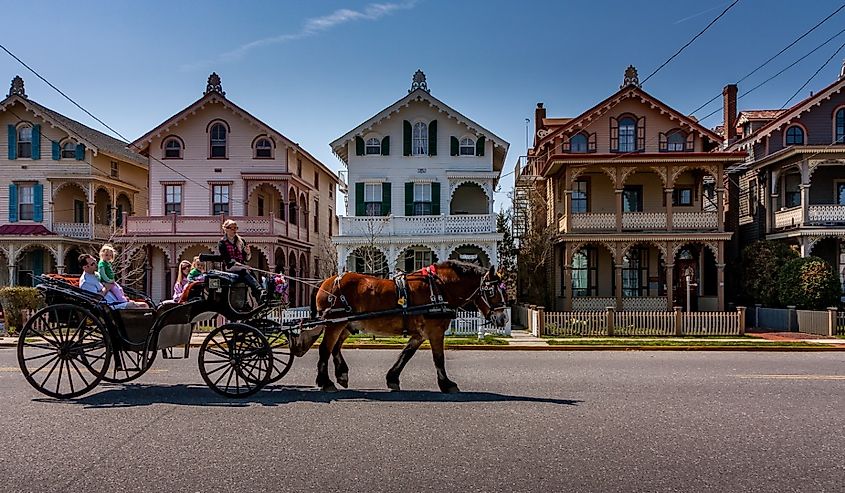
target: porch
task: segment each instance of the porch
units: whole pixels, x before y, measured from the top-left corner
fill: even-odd
[[[845,226],[845,159],[836,160],[831,159],[819,162],[805,161],[785,165],[777,169],[769,170],[763,181],[769,180],[771,184],[770,194],[764,200],[773,212],[770,221],[769,231],[780,231],[804,227]]]

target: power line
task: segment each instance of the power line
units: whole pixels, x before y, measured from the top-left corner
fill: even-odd
[[[644,84],[653,76],[669,63],[706,31],[730,10],[734,6],[739,2],[739,0],[735,0],[726,8],[703,29],[685,44],[668,59],[644,79],[641,84]]]
[[[781,107],[780,109],[784,109],[789,103],[794,98],[801,92],[824,67],[828,65],[833,58],[845,47],[845,42],[839,46],[839,47],[805,82]]]

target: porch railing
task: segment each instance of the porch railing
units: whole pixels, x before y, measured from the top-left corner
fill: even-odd
[[[492,233],[496,231],[495,214],[471,214],[469,215],[440,215],[371,217],[367,216],[346,216],[340,218],[340,234],[349,236],[414,235],[463,234],[461,235]]]
[[[528,329],[535,335],[560,336],[631,336],[736,335],[745,333],[745,307],[740,307],[734,312],[683,312],[679,309],[672,311],[660,311],[638,312],[617,311],[612,308],[601,311],[546,312],[540,308],[529,306],[527,312]]]
[[[803,208],[800,206],[775,212],[775,228],[783,228],[797,226],[803,222]]]
[[[652,229],[665,229],[667,226],[667,217],[665,212],[628,212],[623,213],[622,222],[623,229],[633,229],[637,230]]]
[[[672,218],[673,228],[678,229],[716,229],[718,226],[718,213],[710,211],[686,212],[673,212]]]
[[[816,223],[839,222],[845,222],[845,205],[839,205],[833,204],[831,205],[810,205],[808,208],[808,221]]]
[[[190,216],[168,215],[164,216],[125,216],[123,235],[166,235],[191,234],[220,235],[223,219],[233,219],[238,223],[239,233],[250,235],[286,235],[294,238],[298,234],[305,236],[307,232],[306,228],[298,226],[270,216]]]
[[[79,239],[109,239],[112,235],[112,226],[108,225],[98,224],[91,225],[90,223],[77,223],[56,222],[52,223],[52,231],[61,236]]]

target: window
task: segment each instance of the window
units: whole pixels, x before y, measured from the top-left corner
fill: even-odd
[[[319,175],[318,171],[315,171],[314,174],[314,186],[317,191],[319,191],[320,186],[319,179]]]
[[[76,155],[76,145],[70,141],[66,141],[61,148],[61,159],[75,159]]]
[[[758,202],[758,186],[756,178],[752,178],[749,182],[748,195],[748,215],[756,216],[757,212]]]
[[[383,196],[382,193],[383,188],[381,183],[365,183],[364,190],[365,216],[381,216],[381,212]]]
[[[673,190],[672,197],[672,206],[691,206],[693,202],[693,189],[690,187],[677,187]]]
[[[745,137],[751,135],[752,129],[751,122],[747,122],[742,125],[742,136]]]
[[[18,128],[17,155],[18,158],[32,158],[32,127],[29,125],[23,125]]]
[[[258,195],[257,200],[257,214],[259,217],[264,216],[265,208],[265,199],[263,195]]]
[[[212,189],[213,211],[213,215],[229,214],[229,191],[230,193],[229,185],[213,185]]]
[[[256,142],[255,147],[255,158],[272,158],[272,144],[270,140],[266,138],[261,138]]]
[[[784,175],[785,207],[789,208],[801,205],[800,182],[800,174],[796,173]]]
[[[622,284],[623,296],[630,297],[642,296],[647,289],[643,285],[644,281],[648,281],[648,251],[644,248],[635,248],[630,249],[623,258],[622,275]]]
[[[286,205],[284,201],[280,199],[279,204],[279,210],[278,208],[279,219],[284,221],[286,216]]]
[[[843,108],[838,110],[835,114],[835,143],[845,143],[845,108]]]
[[[623,117],[619,122],[618,132],[619,138],[619,144],[618,151],[623,152],[632,152],[636,150],[636,121],[631,117]]]
[[[795,125],[788,128],[786,132],[786,145],[804,145],[804,130],[799,126]]]
[[[302,160],[303,159],[299,158],[297,160],[297,175],[300,177],[302,177]]]
[[[413,252],[413,271],[416,271],[432,264],[432,251],[427,251],[417,250]]]
[[[840,205],[845,205],[845,183],[838,183],[837,186],[837,204]]]
[[[597,281],[598,277],[597,268],[597,252],[595,248],[587,247],[575,253],[573,257],[572,268],[572,282],[573,296],[597,296]]]
[[[225,158],[227,155],[227,130],[225,125],[221,123],[216,123],[211,127],[210,150],[210,158]]]
[[[170,138],[165,142],[164,151],[164,158],[169,159],[182,159],[182,144],[178,139],[174,138]]]
[[[333,234],[333,229],[334,215],[333,211],[330,207],[328,210],[328,235],[331,237]]]
[[[328,190],[328,194],[330,199],[333,198],[334,186],[331,182]]]
[[[313,227],[314,232],[317,233],[319,232],[319,201],[315,198],[314,203]]]
[[[588,140],[586,135],[582,133],[579,133],[569,138],[570,150],[571,153],[588,153]]]
[[[182,185],[165,185],[165,215],[170,214],[181,215]]]
[[[414,183],[414,215],[432,215],[432,201],[431,190],[432,190],[431,183]]]
[[[293,225],[297,225],[298,219],[297,221],[298,213],[298,208],[296,204],[295,197],[294,197],[289,201],[288,208],[288,215],[289,223]]]
[[[589,211],[588,195],[589,191],[589,183],[585,180],[576,180],[573,184],[573,188],[571,197],[572,213],[585,213]]]
[[[412,141],[412,156],[428,155],[428,128],[425,122],[418,122],[413,126]]]
[[[85,215],[85,204],[82,200],[74,199],[73,204],[73,211],[74,223],[82,223],[86,222]]]
[[[475,142],[470,138],[463,138],[460,142],[459,155],[464,156],[475,156]]]
[[[623,187],[623,212],[642,212],[643,207],[642,194],[642,185],[628,185]]]
[[[114,161],[110,161],[110,173],[112,178],[119,178],[119,166],[118,162]]]
[[[18,216],[19,220],[34,220],[34,186],[30,184],[28,185],[18,185]]]
[[[686,147],[686,136],[680,131],[670,133],[667,137],[667,151],[672,152],[678,152],[685,151]]]
[[[380,140],[377,138],[371,138],[366,140],[365,145],[365,155],[380,155],[381,153]]]

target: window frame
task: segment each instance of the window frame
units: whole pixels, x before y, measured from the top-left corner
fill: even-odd
[[[76,150],[77,144],[70,140],[66,140],[60,144],[60,159],[69,159],[76,160]],[[66,148],[70,145],[70,149]]]
[[[623,213],[638,212],[643,212],[643,185],[624,185],[622,195],[622,206]],[[634,193],[634,191],[637,195],[637,210],[627,210],[626,205],[628,201],[625,196],[629,193]]]
[[[372,136],[365,140],[365,151],[364,155],[370,156],[371,155],[381,155],[381,139],[374,136]]]
[[[581,249],[573,254],[571,265],[572,293],[572,297],[589,297],[598,295],[598,250],[594,247],[589,246]],[[583,265],[577,264],[576,257],[585,259]],[[576,283],[580,285],[583,280],[587,286],[576,286]]]
[[[690,185],[691,186],[677,186],[673,189],[672,194],[672,203],[673,207],[689,207],[694,205],[694,187]],[[687,192],[688,194],[687,200],[683,200],[682,192]]]
[[[179,183],[170,183],[168,184],[164,184],[164,214],[168,215],[172,214],[177,215],[182,215],[182,210],[183,184]],[[178,194],[178,202],[172,201],[171,199],[175,198]]]
[[[842,106],[834,110],[833,117],[833,144],[845,144],[845,106]]]
[[[470,137],[465,136],[460,139],[459,144],[459,150],[458,155],[463,157],[464,156],[476,156],[476,141]]]
[[[17,195],[18,221],[34,221],[35,203],[35,196],[34,191],[35,183],[29,182],[31,183],[17,183]],[[28,198],[29,202],[25,202],[25,198]]]
[[[571,213],[590,213],[590,205],[589,201],[590,197],[590,181],[586,178],[578,179],[573,182],[573,186],[571,192],[571,197],[570,201],[571,207]],[[576,207],[576,202],[581,203],[583,202],[583,210],[580,210],[580,207]],[[576,198],[576,193],[583,193],[583,197]],[[584,184],[584,190],[578,190],[580,184]]]
[[[255,141],[253,148],[253,159],[274,159],[274,148],[273,143],[269,137],[263,136],[259,136]],[[258,147],[264,142],[268,143],[266,147]],[[259,155],[259,152],[266,152],[266,155]]]
[[[32,159],[33,141],[32,133],[34,128],[32,124],[28,123],[20,123],[16,129],[16,158],[21,159]],[[23,130],[28,130],[28,140],[23,140],[22,136]],[[28,149],[28,153],[24,153],[24,149]],[[23,146],[28,145],[28,148]]]
[[[423,156],[427,156],[429,152],[428,131],[428,124],[423,121],[416,121],[412,127],[412,137],[411,156],[418,157]]]
[[[434,256],[432,250],[413,250],[414,272],[419,270],[430,265],[432,265]]]
[[[230,215],[231,207],[230,209],[231,199],[231,184],[225,183],[213,183],[211,189],[212,198],[211,202],[212,208],[212,215]],[[218,196],[221,200],[225,196],[226,202],[218,201]],[[225,187],[225,195],[223,192]],[[218,188],[220,193],[218,195]]]
[[[413,189],[413,204],[414,216],[432,215],[433,210],[432,193],[432,182],[415,182]]]
[[[788,127],[784,133],[784,146],[805,145],[807,138],[807,134],[806,129],[801,125],[797,124],[793,124]],[[801,139],[799,143],[795,141],[795,135],[790,135],[790,131],[796,130],[800,131],[800,135]]]
[[[381,210],[384,198],[383,195],[383,187],[382,183],[373,183],[364,183],[364,215],[370,217],[382,216]]]
[[[666,135],[666,152],[685,152],[686,150],[687,135],[682,131],[676,130],[671,132]],[[672,138],[680,138],[680,142],[672,142]]]
[[[222,121],[217,120],[211,123],[209,127],[209,148],[208,159],[228,159],[228,138],[230,133],[228,125]],[[215,129],[219,128],[223,131],[222,139],[220,136],[215,137]],[[222,149],[222,155],[215,155],[215,149]]]
[[[649,250],[647,247],[639,246],[630,247],[623,256],[622,267],[622,297],[642,297],[644,290],[646,297],[648,294],[648,285],[643,286],[643,279],[648,283],[650,265]],[[636,258],[628,257],[634,251],[638,252]],[[636,260],[636,265],[631,266],[632,260]],[[635,288],[632,284],[636,284]]]
[[[314,206],[313,223],[313,231],[318,234],[320,229],[319,218],[319,199],[315,198],[313,202]]]
[[[783,175],[783,190],[784,200],[783,204],[785,208],[791,208],[801,206],[801,177],[800,172],[788,172]],[[797,188],[790,190],[789,185],[796,183],[793,181],[787,182],[790,178],[797,181]]]
[[[622,153],[627,152],[637,152],[637,118],[631,115],[624,115],[617,120],[617,128],[618,144],[617,151]],[[625,120],[629,120],[633,123],[630,126],[630,135],[628,135],[626,129],[625,139],[630,138],[630,148],[623,147],[623,127],[628,128],[630,125],[622,125]],[[625,142],[626,146],[629,142]]]
[[[162,157],[164,159],[183,159],[184,155],[183,153],[184,147],[183,142],[177,137],[173,136],[166,138],[162,146],[163,150]],[[168,153],[174,149],[177,151],[175,156],[169,156]],[[170,143],[175,143],[177,147],[169,147]]]
[[[579,132],[569,137],[569,153],[578,154],[584,154],[589,153],[589,136],[583,132]],[[583,139],[583,150],[576,150],[575,140],[576,138]]]

